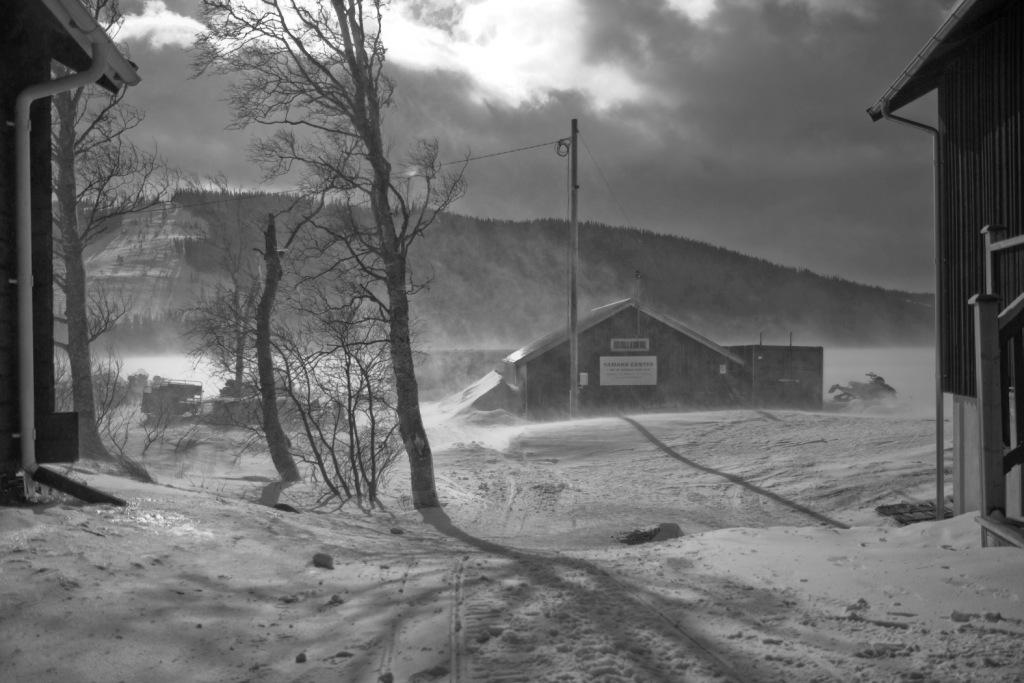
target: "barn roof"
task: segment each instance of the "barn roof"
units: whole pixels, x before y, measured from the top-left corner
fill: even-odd
[[[986,29],[996,20],[1003,9],[1012,4],[1016,0],[961,0],[952,11],[945,21],[876,103],[866,110],[874,121],[883,118],[883,108],[893,111],[919,98],[938,87],[942,74],[950,62],[955,58],[959,48]]]
[[[641,305],[634,299],[628,298],[601,306],[592,310],[590,314],[578,320],[578,332],[582,333],[622,311],[631,308],[635,308],[652,318],[703,345],[726,358],[742,366],[745,362],[738,356],[710,340],[674,318],[651,310]],[[568,340],[569,335],[568,330],[563,328],[537,340],[511,353],[503,361],[507,363],[516,364],[531,360]]]

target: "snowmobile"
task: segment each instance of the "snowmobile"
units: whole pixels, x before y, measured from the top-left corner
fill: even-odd
[[[842,403],[847,403],[854,400],[859,400],[867,402],[872,402],[894,397],[897,393],[894,388],[885,382],[884,378],[872,372],[865,373],[870,381],[866,382],[852,381],[847,385],[834,384],[829,390],[829,394],[836,393],[832,400]]]

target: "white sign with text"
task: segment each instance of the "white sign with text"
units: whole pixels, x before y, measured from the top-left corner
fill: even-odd
[[[601,356],[600,361],[600,385],[605,386],[614,386],[657,385],[657,356]]]

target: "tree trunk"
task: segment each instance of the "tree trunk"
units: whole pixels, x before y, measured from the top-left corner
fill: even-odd
[[[78,231],[77,208],[77,189],[75,171],[75,107],[67,93],[54,98],[59,121],[55,144],[55,158],[57,169],[57,180],[55,188],[58,203],[57,222],[60,235],[65,272],[66,315],[68,339],[67,350],[72,379],[73,409],[78,414],[80,455],[87,458],[110,460],[110,456],[101,440],[96,423],[91,361],[83,247]]]
[[[245,359],[244,355],[246,334],[245,325],[241,311],[241,298],[237,281],[234,283],[233,300],[233,312],[236,317],[235,327],[234,354],[234,382],[235,396],[241,398],[243,394],[242,390],[244,379]]]
[[[397,413],[400,433],[409,461],[413,505],[418,509],[440,506],[436,490],[431,450],[421,416],[411,342],[406,259],[399,249],[393,220],[387,195],[387,174],[376,172],[374,185],[375,193],[372,200],[387,275],[386,284],[389,300],[389,346],[395,380]]]
[[[295,461],[291,454],[289,441],[280,423],[277,402],[276,386],[271,348],[271,317],[282,272],[277,244],[274,216],[270,214],[265,234],[265,250],[264,257],[266,269],[264,287],[256,310],[256,334],[255,345],[264,432],[272,460],[283,483],[300,481],[300,477]]]

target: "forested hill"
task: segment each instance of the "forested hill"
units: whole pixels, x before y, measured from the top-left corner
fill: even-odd
[[[637,269],[642,273],[641,301],[653,310],[673,316],[720,343],[753,343],[763,334],[765,344],[786,344],[792,331],[795,344],[852,345],[912,345],[929,343],[932,335],[932,296],[882,289],[782,266],[696,241],[632,229],[584,223],[580,236],[580,314],[585,315],[591,308],[634,295]],[[410,250],[413,281],[427,286],[413,296],[412,307],[420,348],[513,349],[566,324],[568,224],[558,219],[514,223],[446,214]],[[163,208],[126,218],[112,240],[89,258],[90,280],[116,294],[120,287],[135,301],[135,313],[118,329],[123,339],[152,346],[153,332],[180,326],[181,314],[226,275],[219,266],[217,243],[240,242],[241,254],[262,248],[261,228],[268,211],[281,211],[288,199],[259,193],[235,194],[183,192]]]
[[[641,301],[654,310],[669,314],[721,343],[752,343],[763,333],[764,343],[787,343],[792,331],[795,343],[838,345],[906,345],[931,343],[933,319],[933,297],[865,285],[784,266],[689,239],[598,224],[580,225],[580,315],[594,307],[634,295],[636,270],[641,272]],[[414,297],[414,308],[426,346],[513,348],[566,323],[567,259],[567,222],[558,220],[511,222],[447,215],[413,248],[413,278],[430,281],[428,288]]]

